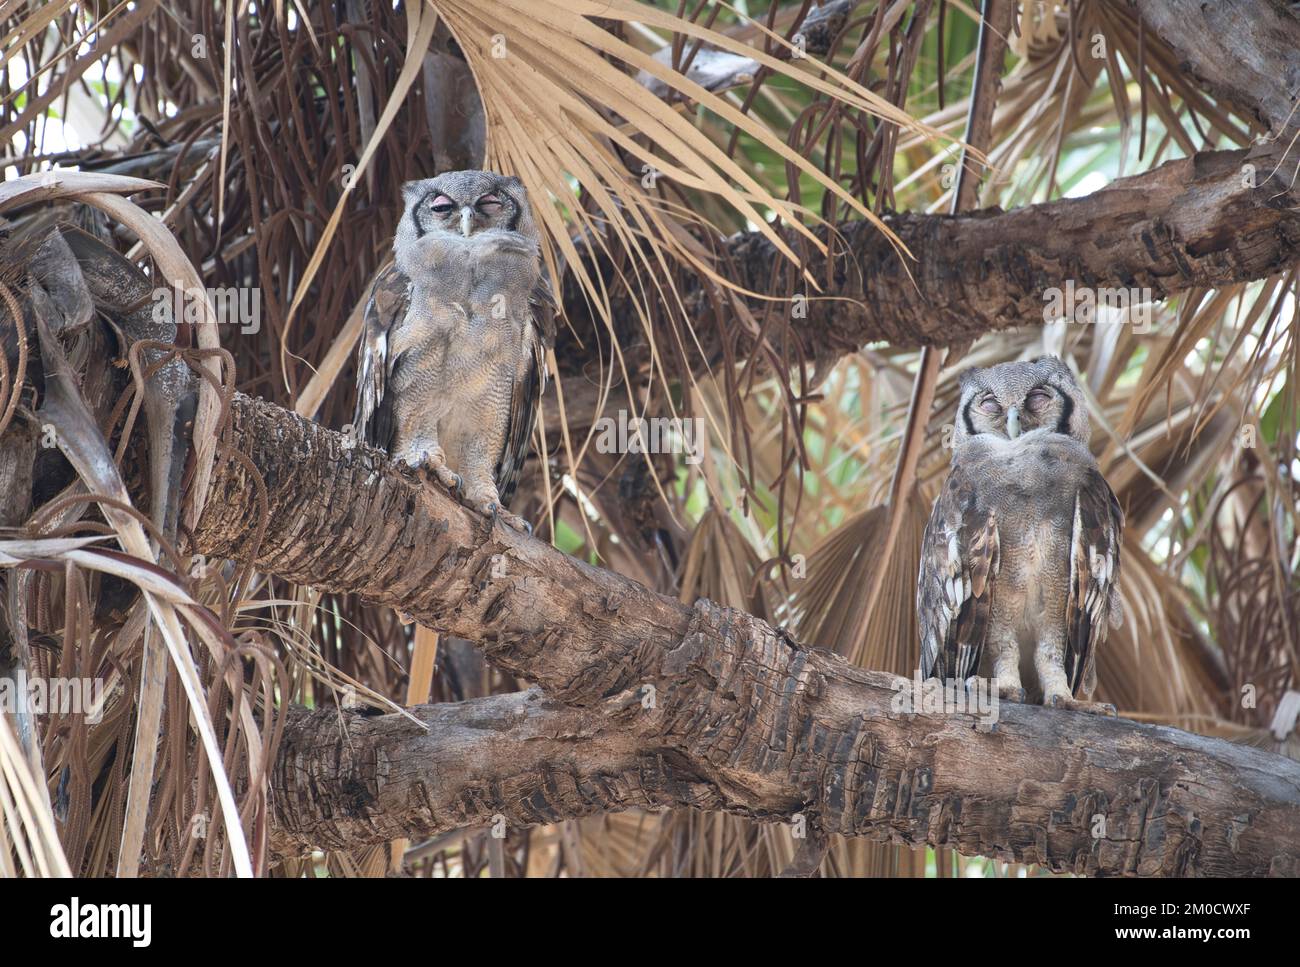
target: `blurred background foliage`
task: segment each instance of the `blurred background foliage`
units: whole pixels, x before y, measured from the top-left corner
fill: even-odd
[[[603,390],[647,416],[700,417],[710,429],[702,459],[598,452],[590,419],[550,420],[514,507],[560,547],[687,600],[703,595],[792,626],[800,637],[866,666],[911,674],[917,653],[913,595],[921,530],[945,470],[944,427],[951,424],[960,368],[1053,352],[1069,360],[1089,392],[1097,456],[1127,513],[1122,583],[1128,621],[1101,652],[1099,697],[1131,716],[1296,753],[1267,729],[1300,664],[1300,536],[1297,532],[1297,272],[1101,316],[1090,326],[1030,320],[948,356],[930,413],[910,411],[918,350],[870,343],[814,377],[790,355],[731,379],[694,372],[696,331],[739,324],[725,283],[714,284],[703,316],[683,312],[673,293],[715,261],[718,239],[737,232],[949,209],[971,92],[980,14],[967,2],[627,2],[438,0],[424,7],[372,2],[85,3],[5,3],[0,150],[6,179],[56,169],[150,177],[167,186],[134,198],[163,220],[206,285],[259,289],[259,329],[220,327],[235,386],[341,428],[352,416],[352,348],[368,284],[388,254],[403,181],[458,167],[490,166],[521,175],[545,212],[550,270],[591,307],[589,320],[569,320],[553,360],[565,400]],[[978,204],[1006,208],[1091,193],[1116,179],[1204,149],[1250,145],[1260,127],[1200,90],[1123,3],[1018,3]],[[243,583],[198,582],[196,596],[226,608],[233,634],[254,633],[288,678],[280,699],[304,703],[449,701],[521,685],[482,664],[471,645],[404,627],[387,611],[253,574]],[[788,830],[720,815],[626,813],[511,834],[494,864],[483,830],[275,866],[275,875],[497,875],[766,876],[785,867],[795,850]],[[131,715],[128,693],[115,746],[46,737],[45,766],[53,790],[73,763],[94,805],[72,844],[58,825],[74,871],[114,871]],[[151,824],[147,864],[160,873],[228,870],[219,836],[202,861],[184,851],[184,822],[206,782],[182,716],[169,718],[157,777],[174,787],[176,823]],[[1034,875],[1002,862],[865,842],[837,842],[822,866],[824,875]],[[85,205],[56,210],[156,273],[132,232]],[[891,512],[889,494],[909,420],[920,428],[918,472]],[[63,632],[65,645],[121,633],[111,622]],[[122,642],[116,657],[128,669],[141,660],[138,644]]]

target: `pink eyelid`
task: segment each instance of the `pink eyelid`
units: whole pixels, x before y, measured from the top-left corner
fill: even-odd
[[[433,200],[432,205],[436,206],[443,204],[454,204],[448,196],[440,194]]]
[[[487,194],[478,199],[477,204],[481,205],[486,204],[500,204],[500,199],[495,194]]]

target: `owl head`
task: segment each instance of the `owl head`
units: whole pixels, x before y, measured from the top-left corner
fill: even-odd
[[[536,234],[524,184],[517,178],[479,170],[463,170],[443,173],[435,177],[405,183],[402,189],[405,209],[399,230],[417,239],[431,233],[453,233],[466,237],[495,229],[516,231],[536,238]]]
[[[987,434],[1013,440],[1030,431],[1042,429],[1069,436],[1087,445],[1091,434],[1085,400],[1069,368],[1056,356],[1042,356],[1032,360],[1005,363],[986,368],[973,368],[962,373],[954,439],[957,445],[976,435]]]

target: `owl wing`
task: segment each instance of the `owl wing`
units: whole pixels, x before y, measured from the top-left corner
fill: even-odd
[[[1069,594],[1066,611],[1067,632],[1064,669],[1073,694],[1078,698],[1082,690],[1090,694],[1095,686],[1095,664],[1097,647],[1105,638],[1109,624],[1117,625],[1122,618],[1118,589],[1123,513],[1113,492],[1098,469],[1091,468],[1075,497],[1071,547]]]
[[[517,486],[519,476],[528,454],[539,402],[547,383],[547,350],[554,345],[557,305],[547,275],[544,270],[529,299],[529,316],[525,326],[525,337],[528,360],[523,373],[514,383],[507,427],[502,450],[496,464],[494,478],[503,507],[508,507]]]
[[[367,302],[358,353],[358,390],[353,425],[358,438],[370,444],[391,450],[394,430],[392,399],[387,393],[387,387],[400,361],[400,355],[391,353],[390,338],[394,329],[405,317],[410,304],[411,286],[406,276],[391,262],[376,277]]]
[[[981,655],[987,636],[997,575],[1000,567],[1000,550],[996,514],[990,509],[980,509],[974,482],[957,460],[936,502],[924,532],[917,592],[917,612],[921,641],[921,677],[963,681],[978,673]]]

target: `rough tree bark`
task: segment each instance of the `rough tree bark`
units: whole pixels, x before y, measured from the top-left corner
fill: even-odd
[[[1200,0],[1126,0],[1142,19],[1179,57],[1182,65],[1202,86],[1216,96],[1225,98],[1270,130],[1285,145],[1300,127],[1300,38],[1300,19],[1288,6],[1287,0],[1218,0],[1209,4]]]
[[[258,487],[240,462],[224,462],[195,535],[197,550],[213,556],[254,560],[259,569],[326,590],[355,592],[370,601],[404,609],[438,630],[477,640],[495,665],[539,684],[547,696],[508,696],[418,710],[437,727],[426,733],[399,716],[350,717],[346,740],[333,713],[297,713],[285,733],[274,779],[278,850],[381,841],[487,822],[495,813],[524,824],[631,806],[693,805],[777,822],[802,813],[817,830],[956,849],[1093,874],[1170,875],[1293,875],[1300,871],[1300,763],[1172,729],[1060,711],[1003,705],[995,733],[976,731],[974,715],[894,713],[897,676],[859,669],[826,652],[809,650],[755,617],[701,600],[693,608],[476,516],[442,493],[426,489],[379,453],[267,403],[240,397],[233,407],[230,445],[247,456],[265,481],[269,513],[260,547],[252,546]]]
[[[899,213],[885,220],[919,259],[906,264],[880,232],[866,222],[843,223],[832,263],[813,257],[808,271],[823,284],[823,294],[809,292],[808,317],[797,327],[811,356],[838,357],[876,339],[898,346],[947,345],[996,330],[1043,321],[1046,291],[1072,278],[1078,286],[1147,288],[1158,301],[1196,286],[1218,286],[1262,278],[1285,269],[1300,257],[1300,217],[1269,161],[1276,152],[1212,151],[1169,162],[1148,172],[1123,179],[1085,197],[1031,205],[1005,212],[995,208],[958,216]],[[740,286],[766,292],[783,259],[759,233],[743,233],[728,240],[727,253],[737,272],[730,276]],[[718,333],[700,333],[707,360],[717,362]],[[1250,187],[1245,165],[1253,163],[1258,187]],[[582,315],[575,298],[566,298],[566,306]]]

